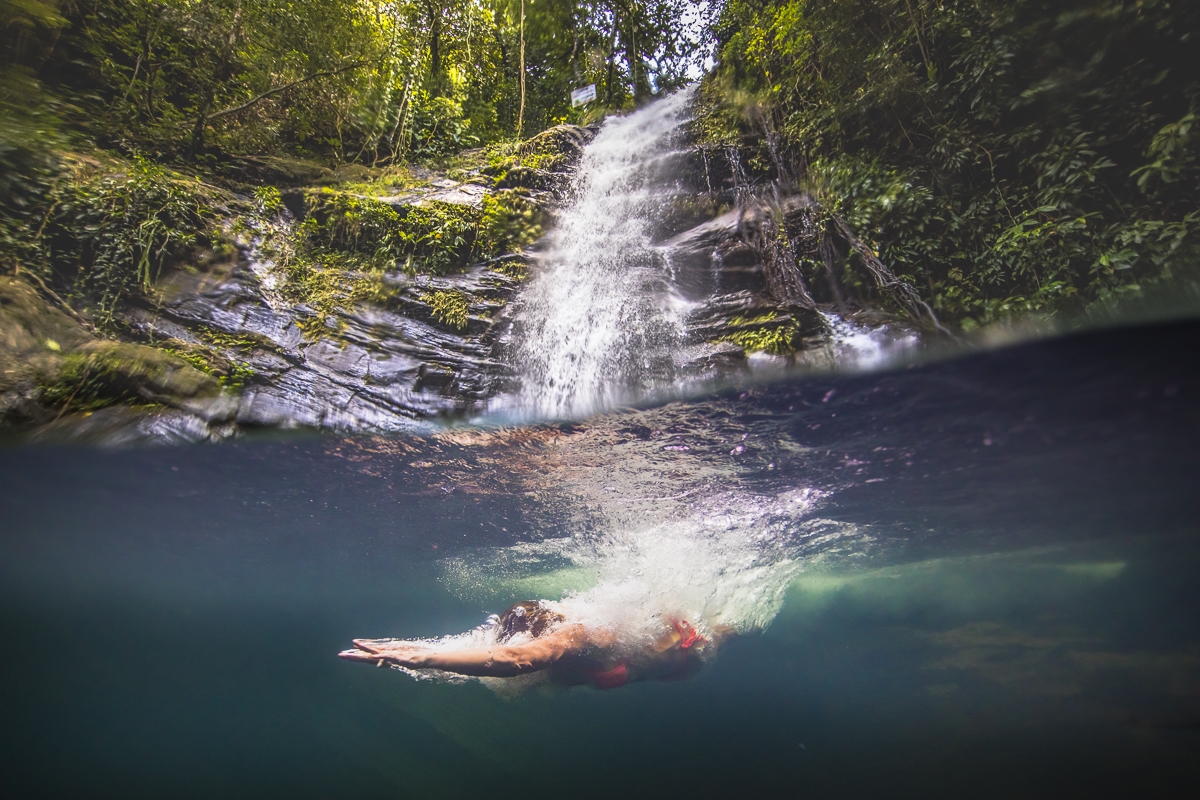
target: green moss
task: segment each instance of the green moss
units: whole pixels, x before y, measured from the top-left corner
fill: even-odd
[[[483,198],[478,238],[478,249],[481,255],[490,257],[519,251],[533,244],[543,233],[544,214],[539,207],[517,192],[511,191],[500,191]]]
[[[349,298],[351,301],[368,302],[378,305],[384,305],[396,295],[397,288],[386,282],[382,275],[376,274],[356,275],[351,281]]]
[[[75,353],[64,358],[58,372],[42,389],[41,400],[44,404],[54,407],[66,407],[70,410],[93,410],[112,404],[120,399],[104,391],[105,381],[108,365],[97,361],[93,356]]]
[[[775,355],[788,355],[795,352],[796,348],[795,342],[799,329],[795,321],[787,317],[781,318],[769,314],[750,319],[735,316],[729,323],[730,328],[741,328],[715,340],[719,342],[731,342],[741,347],[747,352],[764,352]]]
[[[312,317],[298,321],[297,325],[307,338],[316,338],[331,331],[329,323],[340,309],[353,304],[354,272],[339,267],[337,258],[326,255],[324,264],[306,256],[294,257],[283,265],[287,279],[282,289],[284,296],[297,303],[306,305],[313,313]]]
[[[485,148],[483,154],[490,172],[496,173],[510,168],[519,164],[520,152],[520,142],[512,140],[493,143]]]
[[[346,325],[342,320],[334,319],[330,314],[318,314],[311,317],[297,319],[296,325],[306,339],[315,340],[331,334],[340,333]],[[332,319],[334,326],[329,324]]]
[[[64,161],[60,173],[41,198],[46,210],[25,238],[21,263],[48,283],[67,288],[72,295],[88,304],[95,319],[104,327],[112,323],[115,310],[122,301],[151,287],[163,270],[211,239],[220,193],[212,187],[169,170],[138,156],[131,161]]]
[[[523,261],[513,259],[499,262],[491,266],[491,269],[517,281],[524,281],[528,276],[528,265]]]
[[[360,268],[380,270],[400,263],[408,272],[441,275],[463,269],[471,260],[481,213],[480,209],[469,206],[433,201],[396,208],[372,198],[326,189],[308,194],[309,215],[295,231],[293,248],[297,253],[321,260],[354,258]]]
[[[57,371],[42,387],[41,402],[74,411],[93,410],[120,402],[152,402],[164,398],[184,398],[210,395],[219,391],[220,381],[203,370],[196,368],[178,354],[147,346],[107,341],[90,344],[84,350],[68,354],[59,363]]]
[[[268,216],[278,213],[283,207],[282,195],[276,187],[270,186],[262,186],[254,189],[254,195],[255,203],[259,212]]]
[[[285,277],[280,291],[283,296],[295,303],[307,306],[314,316],[297,322],[298,328],[310,339],[337,332],[344,328],[344,323],[336,319],[338,312],[366,302],[382,305],[395,295],[396,289],[383,280],[382,265],[370,259],[357,255],[328,250],[313,251],[289,248],[278,248],[275,254]]]
[[[430,306],[434,318],[440,322],[457,330],[464,330],[468,323],[469,305],[467,295],[459,291],[436,291],[422,295],[421,299]]]
[[[336,334],[342,326],[336,319],[338,312],[361,302],[386,304],[397,291],[382,279],[386,270],[398,268],[411,275],[423,274],[442,275],[457,271],[480,259],[525,249],[542,234],[543,215],[538,207],[517,191],[507,191],[485,196],[481,208],[435,201],[396,208],[374,199],[325,189],[308,193],[308,215],[293,231],[269,233],[262,247],[263,255],[274,260],[285,277],[280,290],[285,298],[312,309],[312,317],[297,323],[307,338]],[[436,307],[434,318],[459,330],[466,326],[465,298],[461,308],[442,299]],[[507,263],[496,268],[517,279],[525,278],[525,265]]]
[[[566,158],[564,154],[560,153],[533,153],[521,157],[520,165],[527,168],[545,171],[553,171],[565,164]]]
[[[480,209],[470,206],[439,202],[426,202],[419,206],[409,206],[399,222],[397,234],[401,251],[410,270],[436,275],[443,275],[458,271],[468,266],[473,256],[481,214]]]
[[[524,142],[513,140],[495,143],[484,149],[483,154],[487,164],[487,171],[495,175],[518,167],[546,171],[556,171],[565,166],[567,158],[563,152],[560,137],[562,128],[552,128]]]
[[[255,377],[256,373],[249,363],[226,357],[207,347],[194,345],[181,347],[166,345],[160,348],[183,360],[199,371],[216,378],[221,386],[229,389],[240,390]]]
[[[396,238],[400,217],[395,209],[383,202],[354,194],[324,189],[308,195],[308,215],[297,231],[297,238],[310,250],[327,250],[362,256],[381,265],[395,259],[398,250]]]
[[[414,189],[427,185],[427,182],[416,178],[407,166],[398,165],[370,171],[359,180],[348,180],[339,182],[334,188],[339,191],[369,196],[377,196],[394,195],[402,191]]]
[[[237,335],[201,326],[197,331],[205,342],[221,350],[235,350],[245,352],[250,352],[257,348],[274,349],[274,344],[264,337],[257,335]]]
[[[262,338],[236,335],[203,327],[195,330],[202,340],[203,344],[191,344],[174,339],[156,346],[186,361],[197,369],[217,379],[222,386],[232,389],[240,389],[253,379],[256,373],[249,363],[229,356],[228,351],[248,353],[256,349],[274,349],[274,345]]]

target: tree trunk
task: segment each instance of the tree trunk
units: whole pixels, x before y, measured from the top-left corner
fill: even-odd
[[[629,24],[630,35],[626,43],[626,57],[630,72],[631,84],[636,105],[642,100],[639,81],[639,72],[640,58],[636,44],[636,21],[631,17]]]
[[[613,10],[613,27],[610,36],[608,51],[606,72],[605,79],[605,105],[611,108],[613,99],[613,86],[615,67],[615,52],[619,26],[619,20],[615,7]]]
[[[523,119],[526,95],[525,56],[525,2],[522,0],[520,14],[519,78],[520,92],[519,112],[517,126],[517,136],[519,140],[523,137]]]
[[[239,0],[230,27],[230,31],[212,78],[209,83],[194,126],[190,143],[185,158],[190,161],[204,145],[204,135],[208,120],[208,114],[213,104],[217,86],[227,78],[226,74],[232,57],[232,52],[240,31],[240,26],[243,10],[243,3]]]
[[[442,23],[442,10],[435,4],[431,2],[427,6],[430,37],[429,45],[430,63],[430,94],[434,97],[440,96],[443,92],[443,69],[441,53]]]

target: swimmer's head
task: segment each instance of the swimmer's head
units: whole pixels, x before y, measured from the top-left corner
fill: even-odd
[[[497,636],[500,641],[506,641],[516,634],[526,633],[535,638],[541,635],[552,627],[564,621],[563,615],[551,610],[539,601],[525,601],[514,604],[501,615],[498,623]]]

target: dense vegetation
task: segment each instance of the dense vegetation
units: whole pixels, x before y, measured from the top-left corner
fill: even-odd
[[[539,212],[516,191],[489,195],[481,209],[433,204],[401,212],[362,195],[403,188],[410,180],[405,164],[439,161],[482,144],[500,183],[507,168],[546,171],[556,154],[516,146],[534,133],[564,121],[586,121],[680,84],[697,43],[675,23],[689,0],[254,0],[0,0],[0,269],[26,275],[107,327],[119,302],[150,286],[167,264],[230,245],[220,220],[235,216],[267,233],[280,199],[270,185],[340,182],[329,168],[354,166],[363,183],[318,199],[299,229],[273,237],[295,301],[309,303],[325,316],[339,303],[373,291],[368,283],[347,288],[347,276],[399,264],[409,271],[437,274],[527,244],[540,230]],[[572,109],[570,90],[597,83],[598,102]],[[461,324],[458,307],[440,304],[438,314]],[[243,200],[258,185],[253,205]]]
[[[605,107],[624,107],[679,83],[695,45],[676,24],[687,0],[324,0],[315,3],[290,0],[1,0],[8,110],[35,89],[58,116],[102,147],[172,158],[216,161],[221,155],[289,152],[373,164],[453,153],[466,147],[535,132],[588,112],[570,108],[569,90],[594,82]]]
[[[943,317],[970,326],[1021,312],[1071,309],[1195,268],[1200,254],[1200,166],[1195,125],[1200,97],[1200,8],[1195,3],[1138,0],[727,0],[716,25],[719,66],[706,82],[703,131],[710,144],[738,145],[756,177],[807,189],[852,226],[900,277],[918,288]],[[840,278],[861,296],[871,291],[857,275],[850,257]]]
[[[169,262],[224,246],[215,222],[232,214],[269,219],[280,201],[264,187],[250,208],[243,199],[257,184],[299,185],[318,168],[360,169],[361,179],[404,183],[406,164],[440,162],[465,149],[485,145],[497,169],[543,169],[554,154],[521,153],[515,143],[562,121],[584,122],[682,84],[705,45],[715,46],[716,64],[704,82],[698,130],[706,148],[735,147],[753,182],[813,193],[826,213],[825,225],[849,224],[862,246],[838,254],[837,293],[885,302],[858,263],[875,255],[946,319],[968,327],[1025,312],[1077,309],[1192,269],[1200,256],[1200,172],[1195,125],[1200,92],[1200,8],[1177,0],[728,0],[325,0],[0,0],[0,270],[30,275],[104,324],[120,301],[150,285]],[[352,271],[378,272],[386,263],[439,275],[462,261],[521,247],[540,231],[538,212],[518,191],[489,196],[480,210],[432,207],[405,215],[350,191],[321,198],[313,216],[281,242],[295,300],[325,307],[371,287],[334,291]],[[573,110],[570,89],[595,82],[599,101]],[[437,317],[461,324],[461,307],[441,300]]]

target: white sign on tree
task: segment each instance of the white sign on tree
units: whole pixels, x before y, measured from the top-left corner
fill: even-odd
[[[594,83],[585,87],[571,91],[571,97],[572,107],[576,107],[595,100],[596,98],[596,87]]]

